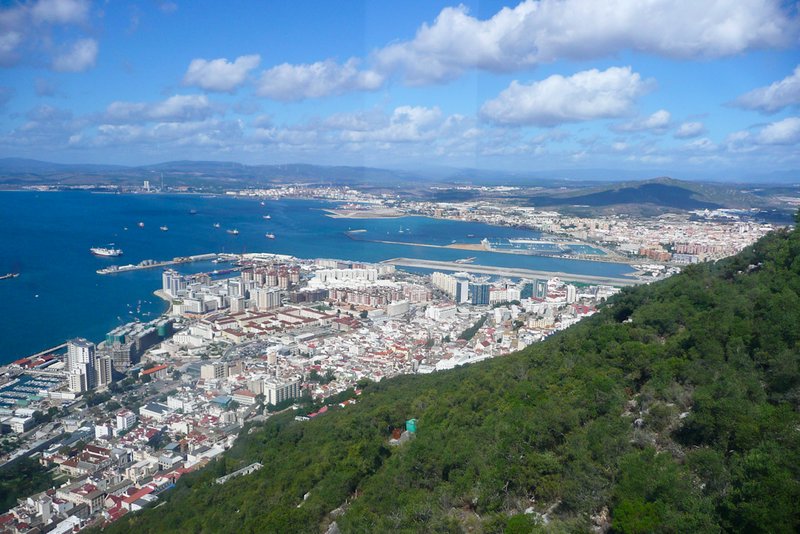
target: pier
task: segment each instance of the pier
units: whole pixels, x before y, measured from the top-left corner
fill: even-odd
[[[491,266],[408,258],[394,258],[380,262],[397,266],[431,269],[458,272],[466,272],[514,278],[525,278],[529,279],[558,277],[561,281],[583,283],[599,285],[607,285],[621,287],[646,283],[645,280],[633,278],[610,277],[591,275],[584,275],[559,272],[531,270],[520,268]]]
[[[171,260],[161,261],[149,260],[145,260],[135,265],[132,264],[119,266],[112,266],[97,270],[97,274],[106,275],[155,268],[163,267],[187,263],[202,261],[209,261],[225,255],[214,253],[203,254],[183,257],[177,257]]]
[[[62,350],[67,348],[67,341],[61,344],[48,349],[46,349],[35,354],[28,356],[29,359],[34,360],[42,356]]]

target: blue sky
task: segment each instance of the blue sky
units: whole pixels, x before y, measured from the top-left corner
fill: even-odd
[[[230,2],[196,1],[91,2],[87,0],[38,0],[0,3],[0,157],[26,157],[61,162],[144,164],[180,159],[224,160],[255,164],[296,162],[393,167],[473,167],[519,171],[600,168],[671,174],[679,177],[741,175],[800,168],[800,21],[797,3],[770,0],[629,0],[531,0],[519,3],[406,1],[390,2]]]

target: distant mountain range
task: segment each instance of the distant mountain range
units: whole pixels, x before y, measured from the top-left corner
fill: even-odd
[[[423,176],[415,173],[367,167],[323,166],[304,164],[266,165],[248,165],[232,162],[206,161],[177,161],[141,166],[129,166],[78,164],[61,164],[21,158],[0,158],[0,184],[13,185],[38,184],[62,184],[67,185],[90,184],[105,184],[130,185],[140,183],[144,180],[164,179],[170,185],[217,187],[244,187],[303,181],[320,184],[340,184],[345,185],[366,184],[390,186],[411,181],[421,181]]]
[[[99,183],[132,183],[164,173],[165,177],[179,180],[182,185],[193,180],[209,185],[216,179],[222,184],[230,185],[231,181],[241,181],[243,185],[252,184],[304,180],[325,183],[384,185],[393,186],[410,182],[495,185],[564,185],[572,187],[606,182],[639,181],[657,177],[659,173],[625,170],[603,169],[539,170],[515,172],[496,170],[443,167],[433,167],[418,169],[390,169],[355,166],[329,166],[306,164],[247,165],[235,162],[211,161],[175,161],[139,166],[131,166],[100,164],[63,164],[23,158],[0,158],[0,184],[41,183]],[[800,184],[800,170],[789,170],[742,177],[743,173],[730,177],[710,178],[710,174],[699,177],[717,183],[780,184]],[[698,175],[688,176],[693,183]]]
[[[540,207],[552,207],[579,215],[598,212],[652,215],[675,209],[686,210],[725,207],[770,209],[791,207],[782,197],[800,197],[800,186],[783,183],[775,184],[684,181],[668,178],[632,179],[638,177],[629,171],[618,171],[616,182],[605,179],[615,171],[598,170],[597,175],[604,178],[591,179],[591,171],[582,170],[571,176],[585,175],[584,179],[564,179],[568,173],[546,172],[517,173],[471,169],[436,168],[429,171],[397,170],[366,167],[312,165],[308,164],[249,165],[233,162],[207,161],[175,161],[137,167],[112,165],[64,164],[17,158],[0,159],[0,187],[17,188],[34,185],[55,185],[68,186],[95,185],[128,187],[139,186],[147,179],[156,187],[163,182],[168,188],[189,187],[199,191],[218,193],[228,189],[267,187],[297,182],[315,186],[344,185],[374,192],[401,192],[410,198],[447,202],[467,201],[480,198]],[[483,190],[464,188],[465,185],[497,186],[504,185],[516,188]]]

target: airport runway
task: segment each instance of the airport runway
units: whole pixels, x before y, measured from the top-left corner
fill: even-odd
[[[576,282],[597,285],[607,285],[620,287],[638,285],[646,281],[634,278],[610,277],[574,274],[561,272],[532,270],[519,268],[499,267],[471,264],[408,258],[394,258],[381,262],[398,266],[421,268],[448,271],[477,273],[503,277],[537,279],[557,277],[561,280],[567,282]]]

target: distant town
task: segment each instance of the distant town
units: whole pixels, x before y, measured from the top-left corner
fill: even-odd
[[[576,217],[530,207],[517,207],[486,200],[463,202],[422,202],[362,192],[346,187],[309,187],[297,185],[265,189],[232,190],[225,194],[236,197],[328,199],[339,203],[329,216],[354,218],[423,216],[527,228],[541,232],[543,239],[450,244],[450,248],[523,254],[536,254],[632,264],[637,272],[623,285],[559,276],[525,277],[501,268],[488,273],[467,257],[440,270],[408,272],[391,263],[366,263],[335,259],[305,259],[273,254],[203,254],[219,266],[211,272],[183,274],[169,268],[163,270],[161,287],[152,290],[170,306],[165,314],[149,323],[133,322],[110,331],[103,340],[70,339],[64,345],[14,362],[0,369],[0,460],[5,466],[33,460],[53,478],[50,488],[31,495],[17,495],[17,504],[0,518],[0,530],[66,532],[108,523],[157,501],[180,477],[207,464],[230,447],[240,432],[278,412],[291,410],[300,422],[358,403],[360,390],[367,384],[398,375],[432,373],[508,354],[537,342],[589,316],[624,285],[651,282],[678,272],[683,265],[720,259],[741,250],[774,228],[739,210],[702,210],[643,219],[626,216]],[[145,261],[135,268],[162,268],[186,259]],[[124,277],[123,267],[98,273]],[[147,182],[137,193],[155,192]],[[242,475],[262,466],[249,466]]]

